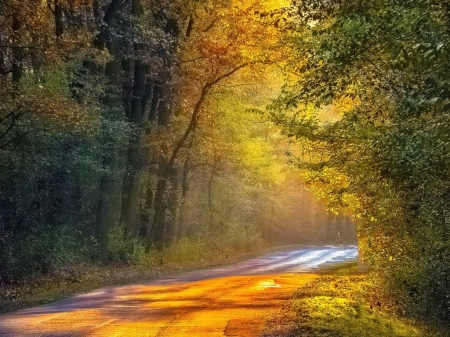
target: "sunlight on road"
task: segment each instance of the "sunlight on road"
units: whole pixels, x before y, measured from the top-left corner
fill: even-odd
[[[258,336],[264,328],[264,323],[268,315],[280,309],[283,303],[300,287],[318,276],[312,272],[346,261],[356,261],[358,247],[352,246],[342,247],[327,246],[323,247],[309,247],[293,250],[274,252],[233,265],[181,274],[152,281],[148,284],[103,288],[90,293],[44,306],[23,310],[7,315],[0,316],[0,336],[146,336],[150,337],[195,336]]]
[[[278,288],[282,286],[274,281],[276,280],[270,280],[268,281],[262,281],[258,283],[257,288],[259,289],[274,288]]]
[[[8,316],[2,323],[3,328],[7,327],[9,331],[3,331],[9,335],[72,336],[228,336],[256,336],[263,330],[265,317],[282,306],[283,301],[287,300],[296,289],[317,276],[310,274],[281,274],[277,275],[238,276],[183,283],[174,283],[166,285],[145,285],[129,286],[113,289],[104,289],[105,294],[96,292],[94,296],[102,296],[113,290],[114,294],[105,301],[91,301],[93,295],[81,296],[78,304],[65,311],[53,307],[52,312],[41,311],[33,314],[33,310],[19,312]]]

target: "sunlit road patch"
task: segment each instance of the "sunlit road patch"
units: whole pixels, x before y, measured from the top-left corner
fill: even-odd
[[[274,281],[276,280],[265,280],[263,281],[262,281],[257,284],[257,288],[259,289],[274,288],[278,288],[282,286]]]
[[[356,259],[356,248],[317,247],[299,250],[272,253],[231,266],[183,274],[170,278],[161,279],[145,284],[100,289],[94,292],[47,305],[19,311],[8,315],[0,316],[0,335],[15,336],[188,336],[258,336],[263,329],[265,317],[281,307],[282,303],[290,297],[295,290],[317,276],[306,272],[325,264]]]

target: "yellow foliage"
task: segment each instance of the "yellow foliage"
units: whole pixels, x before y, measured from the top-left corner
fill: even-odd
[[[355,107],[359,106],[361,102],[359,98],[358,97],[354,98],[351,97],[347,95],[345,95],[338,98],[333,102],[333,106],[337,109],[340,114],[343,115],[348,112],[352,111]]]
[[[285,178],[283,172],[283,166],[276,161],[271,153],[270,145],[263,139],[259,137],[255,138],[248,137],[248,135],[242,135],[238,138],[238,142],[235,145],[235,149],[243,166],[245,167],[247,179],[256,183],[262,183],[266,186],[281,184]]]

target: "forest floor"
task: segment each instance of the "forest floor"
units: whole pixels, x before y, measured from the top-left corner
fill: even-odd
[[[366,274],[359,273],[356,263],[341,266],[324,274],[298,289],[289,301],[284,304],[283,309],[271,315],[266,322],[266,326],[263,337],[352,337],[356,336],[361,337],[450,337],[450,327],[438,327],[432,323],[409,319],[384,311],[380,303],[371,304],[366,294],[371,285]]]

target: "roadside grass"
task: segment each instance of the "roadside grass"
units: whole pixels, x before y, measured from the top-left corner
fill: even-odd
[[[370,304],[365,294],[370,287],[365,275],[357,272],[357,263],[344,265],[329,271],[298,290],[281,311],[269,317],[263,337],[295,337],[299,336],[306,337],[439,337],[450,336],[450,329],[439,329],[433,325],[408,319],[383,312],[380,303]]]
[[[19,309],[52,302],[56,300],[69,297],[103,287],[144,282],[166,275],[216,266],[236,262],[256,255],[270,248],[269,246],[260,240],[253,240],[251,244],[225,244],[213,241],[206,242],[200,238],[183,239],[177,244],[161,253],[153,251],[146,254],[142,252],[130,263],[116,263],[105,265],[88,263],[56,269],[48,275],[37,274],[19,282],[11,284],[0,284],[0,313],[10,312]]]

